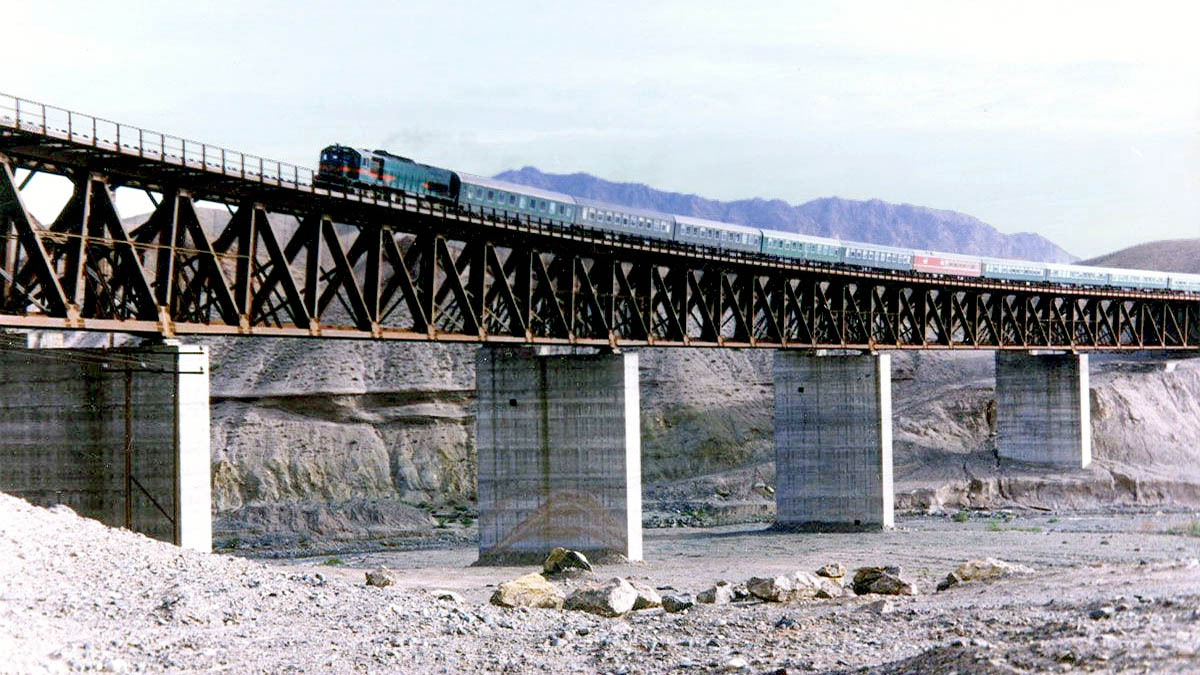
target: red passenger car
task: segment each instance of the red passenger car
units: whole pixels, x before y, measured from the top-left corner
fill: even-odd
[[[947,255],[948,254],[916,253],[913,257],[913,267],[915,271],[926,273],[977,277],[982,275],[981,260],[972,257]]]

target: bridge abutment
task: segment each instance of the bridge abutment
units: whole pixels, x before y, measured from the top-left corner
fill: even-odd
[[[0,490],[42,506],[65,504],[83,516],[197,550],[211,552],[212,536],[210,466],[209,359],[206,347],[165,345],[149,347],[109,349],[0,349]]]
[[[894,525],[892,467],[891,368],[889,355],[817,355],[792,351],[777,351],[774,363],[775,400],[776,528],[829,531],[890,528]]]
[[[540,559],[553,547],[562,546],[598,556],[616,553],[635,561],[642,559],[639,389],[637,355],[633,353],[582,355],[543,355],[530,348],[484,347],[478,351],[476,376],[477,396],[476,445],[477,449],[480,564]]]
[[[1088,359],[1087,354],[1005,352],[999,350],[995,356],[996,378],[996,448],[999,457],[1028,462],[1085,468],[1091,464],[1091,437]]]

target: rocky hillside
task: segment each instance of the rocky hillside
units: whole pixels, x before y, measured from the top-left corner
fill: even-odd
[[[879,200],[859,201],[830,197],[795,205],[776,199],[768,200],[760,198],[723,202],[694,195],[660,191],[639,183],[615,183],[586,174],[548,174],[531,167],[500,173],[496,178],[512,182],[618,204],[779,230],[857,241],[916,248],[1050,262],[1070,262],[1076,258],[1040,235],[1030,233],[1002,234],[993,227],[969,215],[907,204],[893,204]]]
[[[1159,270],[1167,272],[1200,273],[1200,238],[1148,242],[1084,261],[1080,264],[1122,268]]]

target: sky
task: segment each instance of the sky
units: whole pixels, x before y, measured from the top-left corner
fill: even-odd
[[[0,92],[295,164],[314,167],[319,148],[335,142],[387,150],[431,164],[485,175],[529,165],[551,172],[577,172],[718,199],[778,198],[794,204],[826,196],[907,203],[968,213],[1006,232],[1035,231],[1084,258],[1145,241],[1200,235],[1200,2],[764,2],[744,1],[335,3],[329,2],[9,2],[3,13],[6,58],[0,73]],[[30,201],[49,200],[53,188],[31,186]]]

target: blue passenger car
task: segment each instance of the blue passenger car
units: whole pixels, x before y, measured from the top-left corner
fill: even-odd
[[[1148,271],[1123,269],[1109,269],[1109,284],[1115,287],[1137,289],[1168,289],[1168,276],[1164,273]]]
[[[825,238],[771,230],[762,230],[763,239],[762,252],[767,254],[816,262],[835,263],[843,262],[845,248],[840,241]]]
[[[982,277],[1013,281],[1046,281],[1046,270],[1041,263],[1017,260],[984,258],[982,262]]]
[[[636,236],[667,240],[671,239],[674,225],[674,216],[649,210],[614,205],[589,199],[578,198],[579,213],[575,221],[578,225],[589,228],[616,232]]]
[[[909,250],[886,246],[870,244],[847,242],[845,248],[844,262],[848,264],[869,267],[909,271],[913,271],[913,252]]]
[[[1092,286],[1106,286],[1109,282],[1109,276],[1108,272],[1100,268],[1073,265],[1051,264],[1046,264],[1047,282]]]
[[[685,216],[676,216],[674,237],[676,241],[705,246],[731,249],[759,253],[762,249],[762,229]]]
[[[516,218],[562,225],[568,225],[574,222],[577,212],[576,200],[569,195],[464,173],[459,175],[462,184],[459,201],[460,206],[475,213],[494,214],[503,218]]]
[[[1179,273],[1172,273],[1169,278],[1169,288],[1173,290],[1177,290],[1195,293],[1200,293],[1200,275]]]

